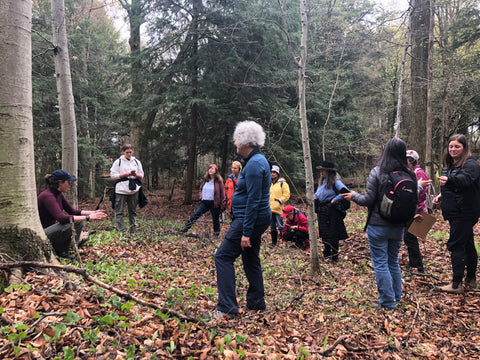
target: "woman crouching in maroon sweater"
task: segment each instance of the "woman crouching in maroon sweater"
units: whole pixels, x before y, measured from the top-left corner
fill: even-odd
[[[104,219],[107,215],[102,210],[92,211],[82,210],[73,208],[62,194],[67,192],[73,181],[77,181],[77,179],[64,170],[56,170],[52,173],[45,176],[47,189],[40,193],[37,198],[40,220],[43,228],[54,249],[59,257],[72,259],[75,257],[69,254],[69,250],[71,242],[72,231],[69,219],[73,219],[76,235],[76,242],[79,242],[81,232],[84,225],[84,221],[88,221],[96,219]]]

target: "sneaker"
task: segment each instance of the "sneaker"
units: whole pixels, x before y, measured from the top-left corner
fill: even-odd
[[[464,290],[462,284],[460,283],[457,288],[453,288],[453,283],[449,283],[448,285],[442,286],[437,289],[440,291],[450,293],[458,294],[462,294]]]
[[[470,278],[465,278],[464,284],[465,286],[466,287],[475,289],[477,285],[476,283],[476,279],[474,278],[468,279]]]
[[[228,318],[233,318],[237,315],[236,314],[228,313],[223,312],[219,310],[216,310],[212,312],[206,312],[202,314],[202,318],[209,321],[212,320],[219,319],[227,317]]]

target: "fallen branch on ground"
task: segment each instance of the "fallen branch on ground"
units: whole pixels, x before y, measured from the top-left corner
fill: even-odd
[[[197,319],[188,317],[175,311],[149,302],[134,296],[127,292],[116,288],[101,281],[88,274],[87,270],[69,265],[54,264],[29,261],[19,261],[21,262],[0,263],[0,269],[6,269],[24,267],[29,267],[50,268],[81,275],[87,280],[128,300],[131,300],[137,303],[154,309],[186,321],[193,322],[197,322]]]
[[[319,355],[325,356],[329,356],[338,345],[341,344],[349,351],[361,351],[361,349],[350,346],[346,341],[347,336],[340,336],[328,349],[319,352]]]

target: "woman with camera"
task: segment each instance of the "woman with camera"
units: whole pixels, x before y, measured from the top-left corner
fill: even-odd
[[[115,181],[114,189],[115,193],[115,200],[114,204],[115,218],[117,226],[117,230],[124,233],[127,231],[124,222],[124,208],[126,203],[128,208],[129,228],[130,233],[136,233],[136,218],[137,214],[136,210],[139,200],[139,192],[144,174],[141,162],[133,156],[133,147],[129,144],[122,145],[122,154],[119,159],[115,160],[110,170],[111,179]]]

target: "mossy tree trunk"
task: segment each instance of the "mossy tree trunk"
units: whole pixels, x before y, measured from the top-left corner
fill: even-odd
[[[3,148],[0,152],[0,180],[2,187],[0,194],[0,261],[32,260],[47,262],[57,262],[50,243],[46,237],[39,221],[36,194],[34,163],[31,69],[31,32],[32,0],[0,0],[0,80],[0,139]],[[2,291],[6,278],[1,273],[0,286]],[[10,277],[10,282],[19,282],[18,277]]]

